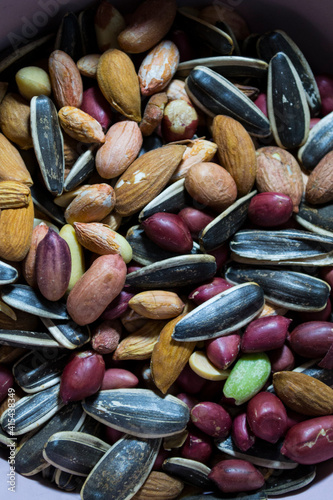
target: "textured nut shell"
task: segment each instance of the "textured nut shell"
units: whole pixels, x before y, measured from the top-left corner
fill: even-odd
[[[129,119],[138,122],[141,120],[141,102],[139,81],[135,69],[134,65],[129,56],[123,52],[117,49],[110,49],[102,54],[99,61],[97,69],[97,79],[99,87],[107,101],[119,112]]]
[[[208,162],[203,162],[193,165],[187,173],[185,179],[185,188],[196,201],[217,211],[222,211],[229,207],[237,198],[237,189],[235,181],[229,173],[222,167],[216,163]]]
[[[213,139],[218,148],[218,155],[221,165],[231,174],[237,185],[238,196],[244,196],[250,192],[254,184],[256,176],[256,162],[257,164],[255,149],[253,142],[249,134],[243,126],[236,120],[230,117],[222,115],[217,115],[213,121]]]
[[[320,204],[329,202],[333,200],[333,150],[323,157],[308,177],[305,194],[306,201],[311,204]]]
[[[180,298],[176,293],[162,290],[152,290],[138,293],[131,298],[128,304],[132,309],[142,316],[152,319],[169,319],[178,316],[182,311],[184,307],[184,304]]]
[[[3,133],[8,139],[18,145],[20,148],[25,150],[33,147],[30,124],[30,107],[27,101],[18,94],[13,93],[9,93],[4,98],[0,106],[0,126]]]
[[[6,180],[8,181],[0,181],[0,209],[13,208],[20,208],[28,205],[29,201],[30,190],[28,186],[20,182]]]
[[[115,186],[116,206],[116,211],[123,216],[128,216],[134,214],[155,198],[166,185],[182,158],[186,146],[176,145],[168,145],[148,152],[144,154],[133,162],[130,167],[126,170],[118,180]]]
[[[29,172],[26,167],[24,162],[16,147],[12,145],[8,139],[0,132],[0,180],[12,180],[24,183],[28,186],[32,186],[33,182]]]
[[[140,85],[141,94],[144,96],[148,96],[153,94],[159,92],[167,86],[177,69],[179,62],[179,52],[177,46],[172,42],[167,40],[161,42],[149,52],[142,62],[139,69],[138,74]]]
[[[72,224],[75,222],[98,222],[108,215],[114,207],[115,203],[115,194],[113,188],[107,184],[93,184],[80,192],[67,207],[64,215],[67,223]]]
[[[75,322],[80,325],[85,325],[93,322],[100,316],[107,306],[120,292],[124,285],[126,277],[126,266],[122,258],[118,255],[107,255],[98,257],[80,279],[76,283],[68,296],[67,305],[68,313]]]
[[[55,100],[59,108],[66,106],[80,107],[82,102],[83,88],[82,79],[78,68],[72,58],[68,54],[61,50],[54,50],[49,57],[49,71],[52,89]]]
[[[150,358],[154,347],[159,338],[160,333],[165,324],[165,321],[151,320],[147,320],[145,324],[140,329],[129,335],[123,340],[120,342],[113,356],[113,359],[118,360],[144,360]]]
[[[102,178],[108,179],[116,177],[123,173],[135,159],[138,155],[142,145],[142,134],[137,123],[132,121],[124,121],[118,122],[111,126],[106,135],[104,144],[98,151],[96,155],[96,167],[97,171]]]
[[[0,258],[9,260],[10,261],[22,261],[29,251],[32,236],[34,217],[34,208],[32,199],[30,194],[29,199],[29,203],[26,207],[20,208],[2,210],[0,217]]]
[[[157,44],[167,33],[170,29],[176,15],[177,5],[175,0],[164,0],[161,2],[158,0],[146,0],[133,12],[130,22],[125,30],[121,32],[118,38],[118,42],[121,49],[129,53],[139,53],[147,51]]]
[[[182,491],[184,487],[183,482],[176,478],[170,476],[162,472],[156,471],[152,471],[143,485],[137,493],[131,498],[134,500],[173,500],[177,498]]]
[[[292,199],[295,213],[299,211],[298,207],[300,203],[303,191],[303,179],[301,169],[295,158],[287,151],[278,147],[271,146],[261,148],[257,150],[257,166],[256,183],[259,192],[278,192],[288,195]]]
[[[58,115],[62,127],[67,134],[78,141],[89,143],[104,143],[105,137],[102,127],[99,122],[88,114],[77,108],[72,106],[65,106],[59,110]]]
[[[217,150],[217,145],[213,142],[207,140],[201,139],[196,139],[187,147],[183,156],[182,160],[171,179],[173,182],[185,177],[189,169],[194,165],[198,163],[206,162],[210,162],[213,158]]]
[[[276,393],[286,406],[304,415],[315,416],[321,416],[328,415],[333,413],[333,389],[319,380],[303,373],[286,371],[276,372],[273,376],[273,385]]]

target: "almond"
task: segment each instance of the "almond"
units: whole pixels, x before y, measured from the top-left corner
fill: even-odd
[[[177,5],[176,0],[163,0],[163,3],[159,0],[146,0],[138,6],[131,16],[129,24],[118,36],[118,42],[121,49],[129,53],[140,53],[149,50],[157,44],[168,32],[171,27],[176,15],[177,9]]]
[[[28,186],[32,186],[33,182],[29,172],[21,156],[18,151],[4,135],[0,133],[0,181],[8,180],[22,182]]]
[[[237,186],[238,196],[242,197],[249,193],[253,187],[256,176],[256,154],[253,142],[249,134],[243,126],[236,120],[230,117],[222,115],[217,115],[213,121],[213,141],[217,144],[218,152],[218,157],[221,164],[231,175],[235,181]]]
[[[141,122],[141,102],[139,81],[132,61],[128,55],[117,49],[110,49],[102,54],[99,61],[97,69],[97,79],[99,87],[107,101],[120,113],[129,119],[137,122]]]
[[[292,199],[295,213],[299,212],[299,206],[303,191],[303,179],[301,169],[298,163],[292,154],[279,147],[270,146],[257,149],[257,163],[256,184],[259,192],[276,192],[286,194]]]
[[[78,108],[71,106],[66,106],[59,109],[58,115],[61,126],[67,134],[78,141],[86,143],[104,143],[105,137],[102,127],[99,122],[88,114]]]
[[[54,50],[49,57],[49,71],[52,89],[55,100],[59,108],[66,106],[80,107],[82,102],[83,88],[82,79],[78,68],[73,60],[66,52],[59,50]]]
[[[75,222],[98,222],[108,215],[115,205],[115,196],[113,188],[107,184],[94,184],[87,187],[79,193],[67,207],[64,215],[67,223],[72,224]]]
[[[186,146],[178,145],[167,145],[145,153],[136,159],[118,180],[115,186],[116,206],[116,212],[122,216],[128,216],[133,214],[140,210],[160,193],[166,185],[180,162]]]
[[[305,195],[306,201],[311,204],[321,204],[329,202],[333,200],[333,151],[329,151],[320,161],[311,173],[308,178]]]
[[[314,416],[321,416],[333,414],[333,389],[319,380],[315,378],[300,372],[289,371],[276,372],[273,376],[273,383],[274,389],[277,395],[283,402],[287,406],[291,409],[303,415]]]
[[[132,121],[124,120],[125,121],[118,122],[111,126],[106,135],[104,144],[98,151],[96,155],[96,167],[97,171],[102,178],[108,179],[116,177],[122,174],[136,158],[140,151],[143,141],[142,134],[137,123]]]
[[[179,52],[177,46],[172,42],[167,40],[161,42],[149,52],[142,62],[139,69],[138,74],[140,85],[141,94],[144,96],[148,96],[159,92],[167,86],[177,69],[179,62]]]
[[[25,99],[22,98],[19,94],[9,93],[4,98],[0,106],[0,126],[3,133],[9,140],[13,142],[21,148],[25,150],[33,147],[30,124],[30,107]]]
[[[1,210],[0,223],[0,232],[1,236],[0,241],[0,258],[9,260],[10,261],[22,261],[29,251],[32,236],[34,217],[34,205],[30,194],[28,206],[21,208],[7,209]]]
[[[176,478],[172,477],[168,475],[163,472],[156,471],[152,471],[143,485],[140,489],[132,498],[134,500],[172,500],[178,498],[184,487],[184,485],[182,481]]]
[[[165,321],[153,320],[148,320],[139,330],[129,335],[123,340],[119,344],[113,356],[113,359],[118,360],[144,360],[150,358],[154,347],[159,337],[161,331],[165,324]]]
[[[20,208],[24,207],[28,205],[29,201],[30,190],[28,186],[20,182],[14,181],[0,181],[0,209],[13,208]]]

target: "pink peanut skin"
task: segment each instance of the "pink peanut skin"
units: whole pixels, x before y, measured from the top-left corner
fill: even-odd
[[[14,379],[11,371],[5,366],[1,364],[0,365],[0,403],[7,397],[8,393],[8,389],[13,386],[14,382]]]
[[[268,351],[282,347],[287,337],[288,332],[288,328],[292,320],[279,315],[274,316],[269,316],[256,319],[251,322],[247,327],[241,341],[241,350],[246,353]]]
[[[315,464],[333,458],[333,415],[309,419],[299,423],[290,428],[286,435],[281,449],[281,453],[297,463],[304,464]]]
[[[280,371],[293,370],[295,363],[295,358],[293,353],[289,347],[285,343],[281,348],[272,350],[267,353],[270,359],[272,373]]]
[[[333,342],[333,324],[325,321],[309,321],[311,322],[306,322],[299,325],[289,334],[289,342],[293,351],[303,357],[312,358],[320,357],[325,355]]]
[[[227,368],[234,362],[238,355],[240,349],[241,339],[240,335],[234,334],[228,335],[211,340],[207,342],[206,347],[206,352],[207,356],[212,363],[218,368],[223,370]]]
[[[191,252],[193,245],[193,241],[189,230],[182,218],[178,215],[171,213],[158,212],[149,217],[141,223],[147,237],[162,248],[168,251],[187,254]]]
[[[91,343],[93,349],[100,354],[108,354],[113,352],[117,347],[120,340],[121,335],[122,331],[122,323],[118,320],[106,320],[93,328],[92,332],[92,336]]]
[[[252,223],[262,227],[271,227],[278,226],[287,222],[290,218],[293,212],[293,202],[289,196],[281,193],[267,192],[263,192],[254,196],[251,200],[248,210],[248,217]]]
[[[80,109],[87,113],[98,121],[101,125],[104,131],[108,129],[111,123],[112,117],[112,111],[110,105],[100,90],[98,86],[94,86],[87,89],[83,92],[83,96],[82,103]]]
[[[232,429],[231,431],[232,439],[235,444],[240,450],[245,452],[252,447],[255,442],[256,438],[249,426],[247,420],[245,411],[244,413],[241,413],[235,417],[232,423]]]
[[[208,461],[212,453],[213,449],[211,438],[207,435],[197,429],[190,431],[184,444],[182,448],[181,455],[182,457],[187,459],[194,460],[204,463]]]
[[[255,490],[261,488],[265,482],[263,475],[250,463],[244,460],[236,459],[226,459],[228,460],[223,460],[214,466],[208,476],[218,487],[223,493],[231,493]]]
[[[234,286],[230,284],[223,278],[215,277],[211,281],[200,286],[191,292],[188,298],[194,301],[196,305],[200,305],[211,298],[220,293]]]
[[[117,389],[124,388],[129,388],[136,387],[139,382],[138,378],[133,373],[128,370],[119,368],[109,368],[105,372],[101,387],[101,390]]]
[[[251,429],[255,436],[271,443],[276,443],[284,434],[287,428],[287,415],[285,407],[279,398],[274,394],[267,392],[261,392],[257,394],[249,401],[246,412],[247,416],[247,420]]]
[[[194,424],[197,427],[205,433],[212,437],[220,438],[224,439],[229,435],[232,424],[231,418],[228,412],[220,405],[213,402],[208,401],[197,404],[191,411],[191,420]]]
[[[72,319],[78,324],[82,326],[94,322],[102,313],[110,302],[115,299],[124,287],[127,271],[125,262],[119,254],[114,255],[105,255],[98,257],[80,279],[76,283],[70,293],[67,300],[67,310]]]
[[[200,231],[206,227],[214,218],[212,215],[204,211],[202,211],[192,207],[186,207],[181,210],[178,214],[183,220],[188,227],[193,238],[198,238]]]
[[[325,116],[333,111],[333,76],[329,74],[322,74],[315,77],[318,87],[321,99],[321,115]]]
[[[101,318],[105,320],[112,320],[120,317],[128,308],[128,303],[130,299],[134,296],[134,293],[127,292],[126,289],[121,291],[119,295],[110,303],[102,314]]]

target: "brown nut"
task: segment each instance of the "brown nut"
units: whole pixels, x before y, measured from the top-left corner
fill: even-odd
[[[30,124],[30,107],[27,101],[18,94],[14,93],[8,93],[4,98],[0,105],[0,126],[3,134],[11,141],[24,150],[29,149],[33,147]]]
[[[59,109],[58,115],[61,126],[67,134],[78,141],[86,143],[104,143],[105,137],[102,127],[99,122],[88,114],[76,107],[70,106],[66,106]]]
[[[75,222],[99,222],[111,212],[115,205],[115,196],[113,188],[110,185],[102,183],[103,184],[95,184],[88,186],[79,193],[71,202],[67,207],[65,213],[65,218],[68,224],[72,224]]]
[[[31,176],[21,156],[15,146],[13,146],[9,140],[0,132],[0,181],[9,180],[21,182],[27,185],[27,186],[31,186],[33,183]]]
[[[112,353],[118,346],[122,331],[122,326],[120,320],[105,320],[94,328],[92,331],[92,335],[91,344],[93,349],[100,354],[105,354]]]
[[[165,106],[167,104],[168,100],[167,96],[165,92],[161,92],[155,94],[151,96],[145,108],[143,118],[140,124],[140,129],[143,136],[147,136],[151,135],[154,131],[160,124],[162,120]]]
[[[329,202],[333,200],[333,151],[329,151],[320,161],[309,176],[306,186],[305,197],[306,201],[311,204],[321,204]]]
[[[141,292],[133,296],[129,301],[129,307],[144,317],[152,319],[170,319],[181,314],[184,308],[184,304],[178,295],[174,292],[159,290],[152,290]]]
[[[66,106],[80,107],[82,100],[83,88],[82,79],[78,68],[72,58],[65,52],[61,50],[54,50],[49,57],[49,71],[51,82],[51,86],[56,103],[59,108]]]

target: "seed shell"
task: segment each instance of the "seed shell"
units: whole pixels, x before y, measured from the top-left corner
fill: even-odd
[[[140,222],[156,213],[162,212],[166,212],[170,213],[179,212],[183,208],[189,203],[190,198],[185,189],[184,184],[186,179],[180,179],[180,180],[172,184],[165,189],[141,210],[138,217],[139,221]]]
[[[45,444],[43,452],[43,456],[47,462],[63,471],[83,477],[88,476],[92,469],[108,450],[111,446],[100,439],[84,432],[62,431],[52,435]]]
[[[93,173],[95,166],[95,156],[96,144],[92,144],[83,154],[81,154],[72,167],[64,182],[64,191],[70,191],[74,189],[80,185],[84,181]]]
[[[11,46],[10,53],[6,56],[2,51],[1,56],[0,69],[0,73],[2,72],[28,54],[38,49],[40,54],[41,49],[45,47],[51,41],[55,34],[52,33],[26,44],[22,46],[18,49],[13,50]]]
[[[322,158],[333,149],[333,111],[321,119],[310,131],[306,142],[299,150],[297,155],[298,159],[306,169],[313,170]]]
[[[208,300],[185,316],[181,321],[176,324],[172,338],[178,341],[193,341],[206,340],[218,337],[234,331],[250,322],[253,318],[259,314],[264,305],[264,293],[258,284],[251,282],[230,288]]]
[[[212,69],[219,74],[227,78],[241,77],[260,78],[267,76],[268,64],[264,61],[260,59],[251,58],[232,55],[233,56],[226,56],[210,57],[190,60],[180,63],[177,69],[176,78],[186,78],[196,66],[204,66]]]
[[[187,406],[177,398],[170,395],[164,397],[160,397],[151,390],[143,389],[116,389],[100,391],[97,395],[88,398],[82,403],[85,411],[90,415],[105,424],[123,432],[127,432],[138,437],[153,438],[162,437],[172,435],[182,431],[186,426],[189,419],[189,410]]]
[[[128,274],[126,278],[126,284],[134,286],[138,288],[155,289],[161,288],[163,289],[189,285],[212,278],[216,271],[216,263],[215,258],[209,255],[197,254],[199,255],[184,255],[170,258],[147,266],[137,271]]]
[[[1,425],[4,430],[14,436],[21,435],[37,428],[47,421],[61,409],[64,405],[59,400],[59,392],[60,384],[59,384],[34,394],[21,398],[15,405],[15,425],[13,429],[12,416],[9,408],[1,415]]]
[[[258,191],[254,191],[239,199],[219,215],[202,230],[199,236],[199,241],[203,251],[208,252],[219,247],[238,231],[245,221],[247,216],[248,209],[252,197],[256,195]]]
[[[66,53],[76,62],[83,54],[82,43],[81,39],[80,28],[77,17],[73,12],[67,12],[62,19],[59,28],[57,32],[54,49],[57,50],[61,50]]]
[[[160,447],[161,439],[141,439],[131,436],[125,436],[116,442],[96,465],[87,478],[80,492],[82,500],[99,500],[103,498],[113,498],[119,500],[130,500],[143,484],[147,478],[152,468]]]
[[[210,116],[215,116],[221,114],[227,115],[239,121],[251,135],[259,137],[266,137],[270,135],[271,131],[269,122],[267,118],[258,107],[233,84],[221,75],[209,68],[202,66],[196,66],[191,72],[186,81],[186,91],[194,104],[198,106],[203,111]]]
[[[42,95],[33,97],[30,104],[30,110],[31,128],[33,143],[35,152],[46,187],[53,194],[60,195],[63,190],[65,165],[64,154],[64,147],[63,138],[59,123],[57,110],[51,99]]]
[[[299,213],[294,216],[297,222],[307,230],[324,236],[328,236],[333,238],[333,204],[332,202],[317,206],[310,205],[302,201],[299,207]]]
[[[1,444],[7,447],[7,446],[11,446],[16,445],[15,441],[12,439],[11,439],[10,435],[5,432],[4,432],[2,428],[0,428],[0,444]]]
[[[4,285],[12,283],[16,281],[18,277],[18,273],[17,269],[10,265],[0,260],[0,285]]]
[[[43,323],[55,340],[63,347],[69,349],[75,349],[81,347],[91,340],[91,334],[89,326],[81,326],[77,325],[74,321],[58,321],[60,320],[53,321],[48,318],[40,318]]]
[[[47,348],[45,347],[59,348],[60,346],[49,333],[29,331],[17,330],[0,329],[0,344],[14,347],[35,348]]]
[[[49,191],[37,181],[34,181],[34,184],[30,188],[33,201],[35,206],[44,214],[48,217],[52,219],[56,223],[62,225],[66,224],[63,210],[56,205],[53,200],[49,195]]]
[[[284,470],[282,474],[280,471],[274,471],[265,481],[264,491],[270,496],[283,495],[295,491],[308,485],[315,479],[316,473],[316,467],[313,465],[305,465],[299,464],[295,469]]]
[[[66,305],[59,301],[53,302],[46,299],[39,293],[34,291],[29,285],[14,284],[16,285],[5,285],[1,291],[1,297],[3,301],[9,305],[18,309],[41,317],[64,320],[65,319],[70,319],[66,309]]]
[[[63,490],[68,492],[72,491],[77,490],[78,487],[82,487],[84,481],[82,478],[63,471],[59,469],[56,469],[54,477],[54,481],[59,488]]]
[[[226,270],[225,279],[231,283],[236,284],[247,282],[256,282],[262,289],[266,299],[274,304],[284,306],[291,310],[300,311],[319,311],[325,308],[330,294],[330,286],[324,281],[307,274],[285,270],[278,270],[267,268],[256,269],[233,265]]]
[[[206,491],[210,491],[215,489],[214,485],[207,475],[212,471],[209,467],[197,461],[178,457],[173,457],[165,460],[162,465],[163,470],[172,476],[176,476],[188,484],[201,488],[202,488]]]
[[[70,430],[74,431],[80,428],[86,416],[80,403],[70,403],[65,406],[44,426],[36,432],[30,433],[24,437],[16,452],[15,464],[16,472],[25,476],[30,476],[36,474],[49,466],[43,457],[43,448],[50,436],[57,432],[61,431]]]

